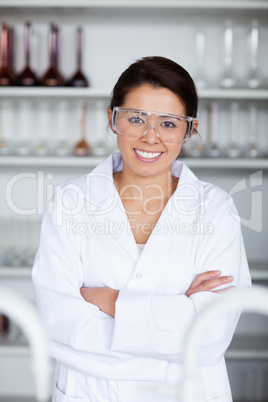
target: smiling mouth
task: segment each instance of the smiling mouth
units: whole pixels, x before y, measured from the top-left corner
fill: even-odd
[[[134,148],[135,153],[139,156],[145,159],[153,159],[158,157],[163,153],[161,152],[150,152],[142,151],[138,149]]]

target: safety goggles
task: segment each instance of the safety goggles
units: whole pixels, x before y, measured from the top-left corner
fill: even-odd
[[[146,135],[150,129],[154,129],[157,137],[162,141],[168,143],[185,143],[191,138],[194,128],[194,123],[198,119],[187,116],[178,116],[176,115],[136,109],[130,109],[122,107],[114,107],[112,117],[112,127],[115,132],[121,135],[134,138],[140,138]]]

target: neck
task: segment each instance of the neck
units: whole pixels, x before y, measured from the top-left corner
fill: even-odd
[[[129,169],[127,165],[123,161],[123,170],[114,174],[114,179],[116,187],[121,197],[127,197],[135,199],[145,200],[149,198],[156,197],[161,198],[162,200],[167,202],[175,190],[179,179],[171,175],[171,167],[155,176],[141,176]]]

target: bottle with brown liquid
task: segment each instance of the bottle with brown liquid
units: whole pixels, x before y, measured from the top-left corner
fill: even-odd
[[[0,86],[12,86],[16,84],[16,77],[13,71],[10,67],[9,63],[10,61],[10,57],[9,52],[10,48],[11,32],[8,27],[4,22],[2,26],[1,37],[1,57],[0,78]]]
[[[37,86],[39,83],[35,73],[33,71],[30,66],[30,60],[31,38],[31,26],[30,22],[27,22],[25,28],[25,60],[26,64],[24,69],[19,75],[17,79],[17,85],[26,86]]]
[[[91,155],[91,148],[89,144],[86,140],[86,113],[87,107],[86,103],[82,103],[81,108],[80,128],[80,139],[76,144],[74,148],[73,153],[75,156],[87,156]]]
[[[82,28],[78,28],[76,32],[76,53],[77,67],[76,71],[72,77],[67,83],[67,86],[80,87],[88,87],[89,83],[82,71]]]
[[[43,76],[40,81],[41,85],[44,86],[64,86],[64,81],[63,77],[58,68],[58,64],[59,42],[59,32],[58,28],[55,24],[51,24],[50,35],[49,47],[50,55],[50,64],[48,69]]]

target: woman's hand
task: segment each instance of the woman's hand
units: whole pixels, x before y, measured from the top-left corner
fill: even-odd
[[[232,282],[234,278],[231,276],[219,276],[221,275],[221,271],[208,271],[197,275],[185,295],[188,297],[196,293],[204,291],[211,291],[215,288],[221,285],[227,284]],[[233,286],[231,286],[224,289],[213,291],[215,293],[221,294],[231,291],[229,290],[233,290],[237,287]]]
[[[100,310],[113,317],[115,316],[115,303],[117,299],[119,292],[119,291],[111,288],[105,287],[81,287],[80,292],[85,301],[86,301],[97,306]]]

